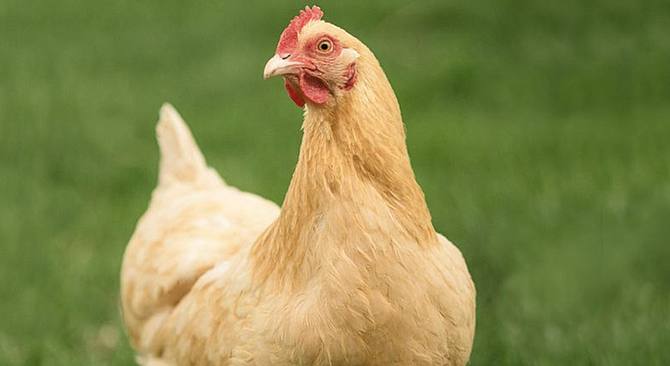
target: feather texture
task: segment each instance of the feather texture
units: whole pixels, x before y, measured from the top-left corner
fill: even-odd
[[[322,21],[310,21],[302,28],[300,37],[328,32],[359,53],[356,84],[348,90],[336,89],[324,105],[307,105],[299,161],[281,209],[260,197],[227,186],[205,162],[184,122],[170,106],[164,106],[158,128],[162,156],[160,178],[147,213],[141,219],[125,253],[122,275],[123,314],[134,347],[144,356],[145,364],[194,365],[466,365],[471,351],[475,322],[475,289],[460,251],[434,229],[424,196],[415,179],[405,145],[405,134],[396,97],[374,55],[365,45],[341,29]]]

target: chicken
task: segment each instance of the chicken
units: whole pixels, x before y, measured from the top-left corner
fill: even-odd
[[[170,105],[163,106],[157,130],[161,159],[158,187],[126,250],[121,274],[122,302],[125,325],[141,364],[159,365],[465,365],[470,357],[475,325],[475,289],[460,251],[434,229],[423,193],[415,179],[405,144],[405,133],[397,100],[375,56],[364,44],[340,28],[320,20],[323,14],[317,6],[303,10],[281,35],[275,56],[266,65],[263,77],[283,76],[290,99],[305,109],[304,132],[298,163],[281,209],[269,201],[227,185],[206,163],[185,123]]]

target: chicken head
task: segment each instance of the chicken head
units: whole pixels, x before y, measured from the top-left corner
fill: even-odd
[[[264,79],[276,76],[283,76],[285,80],[285,87],[291,99],[301,108],[307,102],[318,105],[326,103],[331,96],[336,96],[352,88],[356,82],[356,60],[360,55],[353,44],[349,44],[346,32],[335,26],[321,20],[323,13],[317,6],[300,11],[300,16],[295,17],[281,35],[275,54],[267,63],[264,70]]]

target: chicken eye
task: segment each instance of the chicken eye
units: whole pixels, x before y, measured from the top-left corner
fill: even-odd
[[[326,53],[332,50],[332,42],[328,40],[322,40],[322,41],[318,43],[317,49],[321,52]]]

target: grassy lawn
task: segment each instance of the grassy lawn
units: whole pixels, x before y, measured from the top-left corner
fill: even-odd
[[[464,253],[478,289],[478,328],[471,365],[670,365],[670,3],[663,0],[532,1],[528,0],[429,1],[414,5],[402,0],[348,1],[320,3],[326,19],[350,31],[375,51],[396,91],[402,107],[414,169],[426,193],[436,227],[458,245]],[[253,3],[168,1],[0,0],[0,355],[0,365],[133,365],[133,356],[120,323],[118,287],[122,253],[139,216],[144,212],[156,179],[158,154],[153,131],[158,109],[165,100],[174,103],[190,125],[211,165],[230,183],[281,203],[298,156],[302,112],[289,101],[280,80],[263,81],[260,74],[282,31],[304,2]]]

